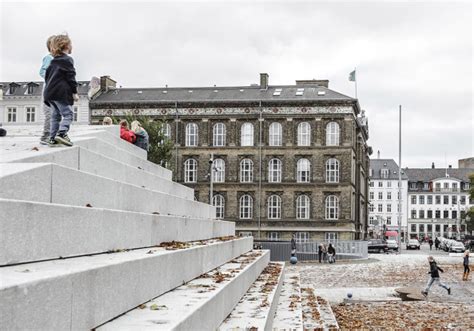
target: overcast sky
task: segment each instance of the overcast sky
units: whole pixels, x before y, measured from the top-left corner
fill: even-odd
[[[293,84],[296,79],[330,79],[330,88],[354,97],[354,84],[348,81],[348,73],[357,66],[358,97],[369,118],[371,144],[375,158],[379,149],[383,158],[394,158],[398,163],[398,104],[403,106],[403,167],[429,167],[433,160],[439,168],[451,164],[457,168],[457,159],[474,156],[473,66],[473,7],[467,2],[414,3],[410,2],[302,2],[294,1],[264,2],[249,1],[217,2],[70,2],[66,4],[55,2],[7,2],[0,0],[1,81],[27,81],[40,79],[38,72],[41,61],[46,52],[45,41],[49,35],[67,31],[73,41],[73,50],[78,80],[88,80],[91,76],[109,75],[124,87],[171,86],[218,86],[247,85],[258,82],[260,72],[270,73],[270,84]]]

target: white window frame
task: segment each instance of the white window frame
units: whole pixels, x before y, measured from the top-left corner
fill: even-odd
[[[383,192],[378,192],[378,200],[383,200]]]
[[[339,173],[340,165],[338,160],[334,158],[331,158],[326,161],[326,183],[339,183],[339,179],[340,179]]]
[[[282,174],[282,162],[279,158],[274,158],[269,161],[268,166],[268,182],[273,183],[279,183],[281,182]]]
[[[311,125],[307,122],[302,122],[298,124],[297,133],[297,145],[300,146],[310,146],[311,144]]]
[[[185,134],[185,146],[190,147],[194,147],[198,146],[199,131],[198,126],[196,123],[189,123],[186,125]]]
[[[369,193],[369,200],[374,200],[374,192],[372,191],[370,192]]]
[[[267,218],[270,219],[281,219],[281,197],[277,195],[270,195],[267,200]]]
[[[309,160],[305,158],[302,158],[297,161],[297,182],[300,183],[308,183],[310,182],[311,172],[311,164]]]
[[[274,122],[270,124],[269,131],[269,146],[282,146],[282,126],[279,122]]]
[[[25,119],[27,123],[32,123],[36,122],[36,108],[32,106],[28,106],[24,108],[26,109],[25,110],[26,118]]]
[[[338,239],[338,233],[336,232],[326,232],[325,235],[325,240],[329,242],[337,241]]]
[[[279,239],[279,232],[268,232],[267,237],[269,241],[278,241]]]
[[[248,237],[252,236],[252,232],[250,231],[240,231],[239,234],[240,237]]]
[[[197,181],[197,162],[194,158],[190,158],[185,161],[184,166],[184,182],[187,183],[196,183]]]
[[[253,217],[253,199],[250,195],[246,194],[240,197],[239,202],[239,218],[242,219],[252,219]]]
[[[295,241],[298,243],[302,243],[309,242],[309,232],[296,232],[295,235]]]
[[[225,200],[224,196],[220,194],[216,194],[213,198],[213,206],[217,207],[216,208],[216,218],[219,219],[224,219],[225,211]]]
[[[226,127],[224,123],[215,123],[213,127],[213,146],[218,147],[224,147],[226,144]]]
[[[162,126],[163,134],[164,138],[168,140],[171,140],[171,125],[168,123],[164,123],[163,128]]]
[[[221,183],[225,182],[225,162],[224,160],[220,158],[216,158],[213,162],[212,167],[213,182],[216,183]]]
[[[246,158],[240,161],[240,182],[243,183],[249,183],[253,182],[253,162],[250,158]]]
[[[325,202],[325,219],[328,220],[338,220],[339,218],[339,198],[334,195],[330,195],[326,197]]]
[[[17,107],[7,107],[7,122],[10,123],[16,123],[17,121],[18,114],[17,109]]]
[[[338,123],[336,122],[329,122],[326,126],[326,146],[339,146],[340,142],[340,127]]]
[[[297,197],[296,204],[296,219],[303,219],[305,220],[310,219],[310,199],[308,195],[302,194]]]
[[[247,122],[241,125],[241,146],[254,146],[254,125],[251,123]]]

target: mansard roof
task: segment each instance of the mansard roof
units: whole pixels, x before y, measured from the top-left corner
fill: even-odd
[[[433,180],[446,177],[446,173],[450,178],[458,179],[465,182],[469,182],[469,176],[474,173],[474,168],[415,168],[411,169],[406,167],[405,171],[408,176],[410,182],[429,182]]]
[[[41,97],[43,89],[44,83],[43,81],[27,81],[25,82],[0,82],[0,88],[3,92],[3,97],[23,97],[27,96],[31,97],[32,96]],[[85,96],[88,92],[89,86],[89,81],[78,81],[79,86],[78,87],[78,93]],[[27,93],[27,92],[29,84],[34,86],[32,95]],[[11,85],[13,85],[16,87],[14,93],[10,95],[9,90]]]
[[[370,168],[372,171],[372,175],[370,178],[373,180],[398,180],[398,174],[399,168],[396,162],[392,159],[370,159]],[[389,173],[388,178],[381,178],[381,169],[388,169]],[[402,168],[402,180],[406,180],[408,179],[407,175]]]

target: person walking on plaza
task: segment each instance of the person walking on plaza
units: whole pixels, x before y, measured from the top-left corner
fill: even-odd
[[[430,237],[428,242],[430,247],[430,252],[432,250],[433,242],[432,237],[431,239]]]
[[[439,248],[440,241],[439,240],[437,236],[435,239],[435,243],[434,241],[435,245],[435,249],[438,250]]]
[[[327,250],[328,252],[328,262],[331,263],[335,263],[336,261],[335,257],[336,253],[336,251],[332,244],[330,243],[329,242],[329,246]]]
[[[40,139],[40,143],[44,145],[48,144],[50,136],[51,118],[51,112],[52,112],[51,108],[43,102],[42,104],[43,108],[44,120],[42,137],[41,135]],[[42,64],[39,73],[39,75],[45,80],[46,71],[54,57],[51,54],[51,45],[52,41],[55,36],[53,35],[48,38],[46,43],[48,54],[42,58]],[[43,92],[44,94],[45,85],[43,88]]]
[[[327,260],[327,248],[325,243],[323,243],[322,246],[323,262],[326,262]]]
[[[73,59],[69,55],[72,51],[72,42],[67,34],[54,36],[51,42],[51,53],[54,57],[46,71],[45,78],[44,103],[52,108],[49,146],[53,147],[61,145],[72,146],[73,144],[68,136],[68,132],[73,118],[73,111],[72,106],[74,102],[79,100],[77,88],[78,84],[75,77],[76,73]]]
[[[466,250],[463,257],[463,264],[464,268],[463,281],[468,281],[468,277],[470,272],[469,263],[469,250]]]
[[[444,272],[437,264],[433,257],[429,255],[428,259],[430,267],[430,271],[427,273],[430,274],[430,279],[429,279],[426,287],[422,292],[423,295],[427,296],[430,289],[433,284],[433,283],[437,282],[438,286],[442,287],[446,289],[449,295],[451,294],[451,288],[441,282],[440,279],[439,271]]]
[[[131,123],[131,129],[135,134],[136,138],[135,145],[147,151],[149,150],[149,136],[146,130],[142,127],[140,122],[136,120]]]
[[[323,244],[321,242],[318,246],[318,251],[319,263],[322,263],[323,248]]]

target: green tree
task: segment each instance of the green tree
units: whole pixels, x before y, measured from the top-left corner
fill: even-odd
[[[138,120],[143,128],[146,130],[149,136],[149,150],[147,159],[153,163],[158,164],[171,170],[171,161],[173,145],[172,141],[171,141],[165,137],[165,122],[161,120],[154,120],[144,116],[125,115],[123,119],[126,119],[130,125],[133,121]],[[112,118],[114,124],[118,124],[122,118]]]
[[[469,212],[468,210],[467,214],[469,217],[469,221],[465,222],[467,223],[467,227],[469,232],[474,231],[474,207],[470,207]],[[474,173],[473,173],[469,175],[470,183],[470,200],[473,201],[474,201]]]

